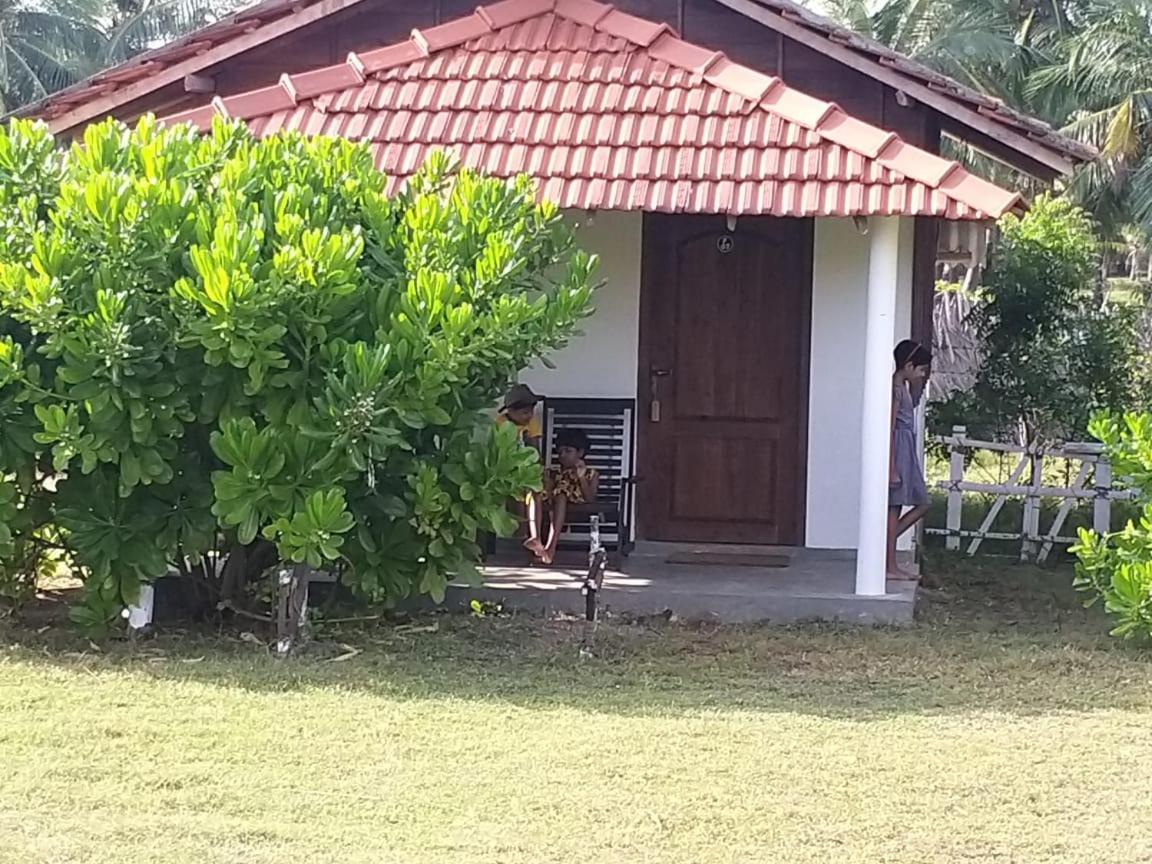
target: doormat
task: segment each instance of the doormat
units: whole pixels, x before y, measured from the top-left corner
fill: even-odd
[[[726,552],[709,550],[709,551],[673,553],[666,558],[665,563],[675,565],[733,566],[737,567],[778,568],[786,568],[790,566],[791,561],[790,556],[774,553]]]

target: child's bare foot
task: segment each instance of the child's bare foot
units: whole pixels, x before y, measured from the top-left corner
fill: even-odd
[[[540,556],[541,561],[547,565],[551,565],[555,558],[555,549],[548,547],[544,547]]]
[[[542,559],[545,551],[545,548],[538,538],[531,537],[524,541],[523,546],[534,554],[538,558]]]

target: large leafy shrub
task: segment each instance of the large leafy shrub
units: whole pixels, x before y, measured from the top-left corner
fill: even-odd
[[[82,144],[60,151],[44,128],[17,121],[0,132],[0,554],[9,584],[35,570],[42,551],[62,548],[85,579],[87,602],[78,615],[85,624],[103,626],[136,597],[139,585],[175,568],[201,581],[210,597],[231,597],[281,559],[341,570],[345,583],[374,601],[389,602],[416,590],[440,597],[450,576],[471,570],[480,531],[511,532],[508,497],[539,481],[539,468],[508,430],[497,430],[486,412],[522,367],[564,344],[589,308],[593,259],[577,250],[553,206],[536,202],[530,180],[506,182],[452,170],[447,158],[433,156],[403,192],[389,199],[367,148],[341,140],[281,135],[257,142],[242,126],[219,122],[204,136],[186,127],[164,128],[147,119],[131,130],[113,121],[88,128]]]
[[[1086,434],[1089,418],[1098,410],[1130,408],[1141,403],[1146,359],[1139,350],[1137,310],[1126,306],[1101,306],[1096,289],[1099,244],[1087,214],[1064,199],[1040,196],[1024,217],[1009,215],[1000,220],[998,241],[992,250],[980,297],[969,320],[978,338],[980,361],[974,386],[933,408],[933,431],[946,432],[955,424],[967,426],[971,434],[995,440],[1079,440]]]
[[[1078,543],[1072,550],[1078,559],[1075,587],[1091,595],[1089,605],[1100,599],[1116,623],[1112,634],[1129,638],[1152,639],[1152,413],[1130,413],[1122,417],[1102,413],[1091,422],[1091,432],[1103,442],[1114,473],[1138,491],[1143,508],[1141,519],[1129,521],[1122,531],[1103,536],[1081,529]]]

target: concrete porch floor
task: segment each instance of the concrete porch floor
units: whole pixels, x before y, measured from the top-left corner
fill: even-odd
[[[908,624],[913,618],[916,582],[889,582],[887,596],[869,597],[854,595],[855,553],[817,550],[643,544],[616,569],[608,569],[600,599],[600,610],[615,614],[656,615],[669,611],[684,619],[739,623],[758,622],[783,623],[820,620],[857,624]],[[451,586],[448,601],[465,605],[472,599],[502,603],[506,608],[530,612],[583,614],[584,602],[579,589],[586,555],[570,552],[553,567],[525,566],[520,555],[503,555],[483,569],[483,587]],[[788,564],[781,567],[723,563],[725,555],[747,562],[749,556],[783,556]],[[709,563],[669,563],[669,557],[689,561],[698,552]]]

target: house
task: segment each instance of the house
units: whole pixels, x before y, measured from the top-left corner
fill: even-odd
[[[1094,154],[1045,126],[783,0],[504,0],[475,8],[460,0],[271,0],[66,90],[28,109],[65,137],[110,114],[129,121],[146,112],[207,127],[215,115],[244,119],[257,135],[288,129],[367,140],[396,185],[434,148],[452,148],[466,164],[506,177],[523,171],[538,179],[539,189],[582,223],[581,244],[600,254],[606,286],[585,335],[554,359],[556,368],[530,370],[528,382],[548,395],[635,399],[640,482],[635,527],[641,540],[754,544],[856,550],[856,594],[884,595],[891,349],[902,336],[930,341],[937,229],[948,221],[983,222],[1025,207],[1023,200],[939,156],[942,135],[952,136],[1041,179],[1063,176]]]

